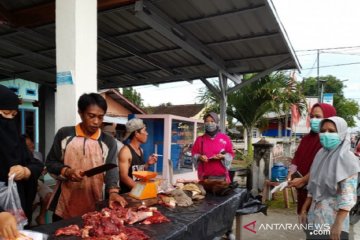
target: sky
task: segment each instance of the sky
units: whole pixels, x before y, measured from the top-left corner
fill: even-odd
[[[360,19],[359,14],[360,4],[360,0],[272,0],[281,21],[285,29],[302,67],[302,71],[298,74],[297,79],[300,80],[304,77],[317,77],[316,51],[302,51],[305,50],[320,49],[320,76],[331,74],[342,80],[347,87],[344,89],[345,97],[360,101]],[[166,84],[162,84],[157,87],[152,85],[140,86],[135,88],[141,95],[144,101],[145,106],[156,106],[162,103],[185,104],[198,103],[199,89],[205,87],[200,80],[196,80],[191,83],[187,82],[181,82]]]

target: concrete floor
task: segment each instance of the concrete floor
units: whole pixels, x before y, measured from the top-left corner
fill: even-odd
[[[243,216],[242,219],[241,238],[236,240],[249,240],[247,239],[256,240],[305,240],[305,233],[301,230],[269,230],[259,229],[261,224],[297,224],[298,222],[297,215],[290,210],[286,209],[268,209],[268,216],[266,216],[261,213]],[[360,222],[350,227],[350,240],[356,240],[360,239]],[[255,233],[244,228],[244,226],[255,221]],[[235,232],[235,221],[234,223],[234,234]],[[248,228],[252,229],[253,225]]]

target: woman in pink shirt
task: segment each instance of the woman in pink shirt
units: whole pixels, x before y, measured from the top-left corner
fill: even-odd
[[[218,124],[219,120],[217,114],[212,111],[204,116],[205,130],[205,134],[197,138],[192,149],[192,154],[195,164],[197,167],[199,180],[210,179],[225,180],[230,184],[230,179],[228,169],[229,169],[234,156],[231,139],[225,134],[220,132]]]

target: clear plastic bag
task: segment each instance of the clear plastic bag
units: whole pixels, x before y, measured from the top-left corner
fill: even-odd
[[[8,185],[7,187],[4,183],[0,185],[0,204],[1,208],[15,216],[17,223],[18,229],[23,229],[24,227],[28,222],[27,218],[22,208],[20,198],[18,193],[17,186],[16,182],[14,180],[15,174],[14,174],[9,177],[8,181]]]

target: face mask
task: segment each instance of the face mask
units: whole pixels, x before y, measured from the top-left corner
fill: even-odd
[[[310,126],[312,131],[316,133],[319,133],[320,131],[320,123],[322,119],[317,118],[314,118],[310,119]]]
[[[211,123],[205,123],[205,130],[208,132],[214,132],[217,128],[217,127],[216,123],[209,122]]]
[[[319,134],[320,138],[320,142],[323,147],[328,150],[331,150],[336,148],[341,142],[341,141],[340,137],[338,133],[331,133],[325,132],[327,133],[321,133]]]

